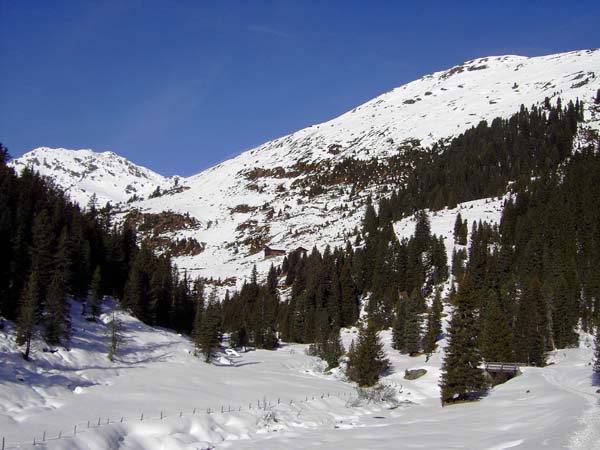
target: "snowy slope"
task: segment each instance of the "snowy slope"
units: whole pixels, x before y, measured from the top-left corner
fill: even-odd
[[[409,357],[391,349],[391,334],[385,331],[382,336],[393,368],[381,381],[395,392],[396,404],[357,402],[353,385],[334,374],[323,373],[321,360],[304,354],[305,345],[286,345],[276,351],[252,351],[231,358],[232,364],[224,366],[208,365],[193,356],[190,340],[166,330],[151,328],[120,312],[124,342],[114,364],[106,358],[111,303],[107,304],[99,324],[84,321],[79,303],[73,303],[72,313],[74,332],[70,351],[42,352],[37,342],[31,363],[24,363],[14,343],[14,327],[9,322],[0,334],[0,434],[6,440],[6,448],[33,449],[34,437],[38,448],[55,449],[185,450],[198,449],[303,449],[307,448],[392,449],[547,449],[597,450],[600,446],[600,410],[591,377],[591,339],[584,335],[580,348],[557,351],[550,357],[555,364],[542,369],[525,367],[523,375],[493,389],[487,397],[477,403],[440,407],[438,382],[441,354],[436,352],[428,362],[424,356]],[[405,368],[426,368],[428,374],[414,381],[403,380]],[[343,339],[346,347],[355,335],[355,330],[344,330]]]
[[[195,275],[240,279],[249,273],[254,262],[263,273],[272,261],[264,260],[260,251],[263,245],[290,250],[300,246],[306,247],[342,244],[361,220],[367,195],[382,195],[382,186],[371,185],[356,193],[351,185],[335,185],[309,197],[305,181],[317,173],[327,173],[334,162],[346,158],[383,160],[387,157],[412,148],[407,142],[416,139],[427,146],[441,139],[448,139],[483,120],[511,116],[523,105],[540,104],[547,96],[554,102],[559,95],[564,103],[578,98],[590,106],[600,85],[600,50],[586,50],[540,57],[504,56],[480,58],[441,72],[431,74],[386,93],[336,118],[264,144],[180,182],[189,190],[129,204],[144,212],[171,211],[190,214],[200,223],[195,228],[166,234],[170,238],[192,237],[203,244],[204,252],[194,256],[183,256],[177,259],[178,266]],[[131,195],[118,196],[114,190],[123,186],[109,178],[104,179],[98,174],[97,182],[76,182],[82,198],[92,190],[121,201]],[[57,168],[48,172],[62,186],[71,186],[75,181]],[[600,117],[593,116],[589,107],[586,111],[587,126],[600,129]],[[152,190],[145,180],[155,180],[149,176],[134,178],[140,183],[139,191],[144,193]],[[122,183],[129,183],[123,175]]]
[[[50,177],[69,194],[70,198],[83,206],[87,204],[92,194],[96,194],[99,206],[103,206],[107,202],[115,203],[125,202],[135,194],[144,197],[153,192],[156,188],[167,189],[174,184],[174,178],[166,178],[148,169],[134,164],[122,157],[112,152],[106,152],[98,153],[88,149],[82,150],[55,149],[42,147],[33,150],[14,160],[9,163],[19,172],[26,167],[32,167],[42,175]]]

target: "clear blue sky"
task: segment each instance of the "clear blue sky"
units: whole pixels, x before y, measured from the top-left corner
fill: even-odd
[[[600,1],[435,1],[409,2],[400,1],[182,0],[49,1],[0,0],[0,139],[15,157],[38,146],[111,150],[163,174],[190,175],[266,141],[334,117],[398,85],[476,57],[503,54],[538,55],[600,46]]]

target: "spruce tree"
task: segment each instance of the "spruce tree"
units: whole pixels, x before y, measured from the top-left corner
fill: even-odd
[[[192,331],[192,339],[196,345],[197,348],[199,348],[200,343],[200,336],[202,328],[202,320],[204,312],[205,307],[204,294],[204,282],[199,278],[194,281],[193,293],[192,294],[195,303],[194,314],[194,319]]]
[[[90,288],[89,300],[90,306],[90,313],[93,318],[97,318],[100,314],[101,310],[101,304],[103,299],[102,284],[101,271],[100,266],[96,266],[92,280]]]
[[[326,342],[325,352],[324,353],[324,358],[328,365],[328,370],[339,366],[339,360],[344,353],[344,348],[342,342],[339,327],[331,331]]]
[[[51,344],[55,345],[68,338],[69,336],[70,315],[68,313],[68,304],[66,301],[66,293],[61,274],[55,272],[52,277],[50,284],[47,290],[45,305],[44,323],[44,334],[47,341]]]
[[[22,294],[21,303],[17,324],[17,333],[16,340],[17,344],[26,346],[23,356],[24,360],[29,360],[31,345],[34,336],[37,318],[38,307],[40,299],[39,280],[36,272],[31,272]]]
[[[595,355],[594,372],[598,375],[596,376],[600,377],[600,324],[596,326],[595,345]]]
[[[539,279],[534,277],[525,290],[520,300],[517,315],[515,326],[515,349],[517,358],[519,362],[525,363],[536,366],[543,366],[545,363],[545,357],[547,338],[547,307]]]
[[[393,321],[392,330],[392,347],[397,350],[403,351],[406,345],[406,321],[407,307],[408,299],[402,298],[402,297],[398,300],[395,311],[395,316]]]
[[[352,276],[352,269],[350,261],[346,261],[342,266],[340,276],[341,302],[342,302],[341,311],[341,326],[350,326],[355,324],[359,316],[359,298],[356,286]]]
[[[506,315],[500,306],[496,293],[491,291],[488,295],[484,308],[482,324],[482,332],[480,338],[481,353],[484,360],[491,362],[513,362],[515,358],[513,347],[513,336]]]
[[[353,351],[350,352],[347,370],[347,375],[351,380],[356,382],[361,386],[371,386],[377,383],[382,372],[388,369],[390,364],[385,355],[382,344],[375,327],[371,322],[365,326],[361,327],[358,338],[358,343]]]
[[[430,222],[428,214],[425,210],[419,210],[415,215],[415,219],[416,221],[414,237],[417,250],[420,253],[424,252],[429,246],[431,238],[431,229]]]
[[[363,221],[363,227],[364,233],[368,234],[370,237],[377,232],[378,224],[378,219],[375,210],[373,206],[371,197],[368,197],[367,204]]]
[[[437,339],[442,332],[441,317],[443,308],[441,300],[441,294],[440,290],[436,290],[435,296],[427,320],[427,330],[425,334],[423,346],[424,348],[424,352],[429,356],[435,351]]]
[[[216,298],[216,292],[213,290],[210,295],[202,319],[200,334],[198,339],[197,348],[204,356],[205,362],[209,363],[216,352],[221,342],[221,323],[220,308]]]
[[[421,303],[422,297],[415,289],[408,300],[406,305],[405,322],[404,331],[405,329],[404,340],[404,346],[400,349],[404,352],[408,353],[410,355],[415,354],[420,350],[421,332],[421,321],[420,310],[422,307]]]
[[[441,399],[443,403],[469,399],[474,394],[478,394],[485,389],[485,383],[483,372],[479,367],[482,360],[478,346],[477,306],[478,302],[469,276],[466,276],[461,283],[455,298],[456,307],[453,313],[448,330],[448,344],[445,350],[445,357],[442,365],[441,388]]]
[[[108,324],[109,332],[109,346],[107,358],[112,362],[117,354],[118,350],[123,338],[122,333],[122,328],[121,323],[118,317],[118,311],[113,309],[111,320]]]

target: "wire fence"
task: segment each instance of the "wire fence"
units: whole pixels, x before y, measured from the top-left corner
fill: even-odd
[[[224,404],[217,408],[195,408],[191,410],[183,410],[167,413],[163,410],[155,411],[151,414],[147,414],[143,411],[135,416],[116,415],[112,417],[105,417],[99,416],[93,419],[78,423],[60,430],[49,431],[44,429],[41,434],[32,436],[31,440],[16,442],[9,442],[2,436],[0,450],[32,449],[43,447],[55,441],[66,439],[72,439],[84,433],[88,433],[101,427],[113,426],[125,423],[157,421],[176,418],[193,418],[201,415],[224,414],[230,414],[243,412],[264,410],[284,404],[290,405],[308,403],[312,401],[327,399],[332,397],[348,401],[351,396],[351,392],[328,392],[311,395],[305,395],[304,399],[285,399],[280,398],[268,400],[266,396],[253,402],[235,405]]]

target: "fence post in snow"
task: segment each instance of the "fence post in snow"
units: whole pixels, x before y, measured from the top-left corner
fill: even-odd
[[[161,410],[160,415],[160,419],[163,420],[163,413]]]
[[[98,420],[98,426],[102,425],[101,424],[101,417],[99,417]]]
[[[44,429],[43,434],[42,441],[45,442],[46,435],[46,431]]]
[[[193,415],[197,414],[196,413],[196,408],[194,408],[193,411]]]
[[[123,416],[121,416],[120,423],[123,423]]]
[[[2,450],[5,450],[5,439],[6,438],[2,437]]]
[[[90,422],[88,419],[87,423],[87,427],[89,430],[90,426]]]
[[[179,416],[181,419],[182,415],[182,411],[181,410]]]
[[[140,421],[144,421],[143,420],[144,415],[142,411],[140,418]]]
[[[74,425],[74,436],[76,436],[77,432],[77,425]]]
[[[60,430],[58,435],[58,439],[61,439],[62,435],[62,430]]]

